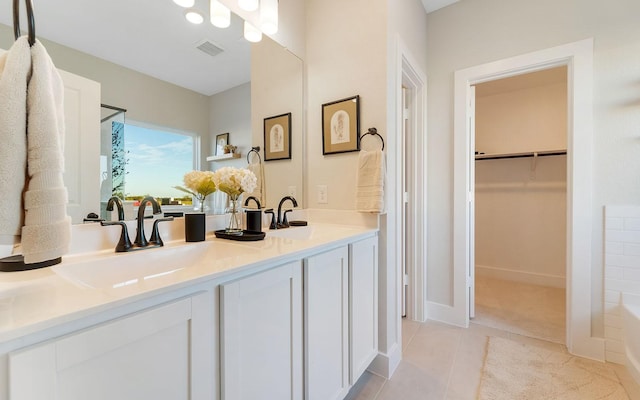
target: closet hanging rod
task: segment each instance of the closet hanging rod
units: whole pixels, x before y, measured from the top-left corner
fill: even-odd
[[[498,154],[479,154],[474,157],[476,161],[485,160],[504,159],[523,158],[534,157],[536,154],[538,157],[549,156],[567,155],[566,150],[555,150],[553,151],[548,151],[532,152],[520,153]]]

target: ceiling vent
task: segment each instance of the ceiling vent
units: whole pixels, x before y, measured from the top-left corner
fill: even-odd
[[[207,54],[213,57],[223,52],[225,50],[214,43],[207,40],[204,40],[204,41],[197,45],[197,49],[198,49]]]

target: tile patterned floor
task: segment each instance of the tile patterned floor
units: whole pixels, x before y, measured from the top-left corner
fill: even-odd
[[[353,400],[476,400],[486,348],[488,336],[496,336],[527,343],[533,343],[553,349],[560,350],[564,348],[563,344],[529,337],[504,330],[472,323],[468,329],[460,328],[430,321],[423,323],[407,320],[402,321],[403,359],[390,380],[366,372],[352,389],[346,399]],[[608,363],[619,377],[631,400],[640,400],[640,386],[635,383],[624,366]]]

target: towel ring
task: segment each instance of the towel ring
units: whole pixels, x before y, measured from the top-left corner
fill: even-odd
[[[254,146],[256,147],[252,147],[250,151],[248,152],[246,157],[248,165],[249,163],[250,165],[250,155],[254,152],[257,156],[259,160],[259,163],[263,162],[259,153],[260,149],[260,146]]]
[[[378,136],[382,143],[382,149],[380,150],[384,150],[385,145],[383,137],[378,133],[376,128],[374,127],[370,128],[369,128],[367,132],[361,136],[361,140],[364,136],[370,135],[374,136]]]
[[[33,5],[31,0],[25,0],[26,8],[27,12],[28,30],[28,42],[31,47],[35,44],[35,22],[33,10]],[[21,34],[19,23],[20,17],[19,0],[13,0],[13,22],[15,41],[19,38]]]

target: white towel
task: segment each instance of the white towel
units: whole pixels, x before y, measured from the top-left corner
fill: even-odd
[[[260,201],[261,207],[266,207],[266,190],[265,183],[264,170],[262,162],[257,163],[250,163],[247,168],[255,174],[257,179],[255,190],[252,192],[244,195],[245,200],[250,196],[254,196]],[[250,202],[248,208],[255,208],[256,206],[254,202]]]
[[[22,246],[25,263],[34,263],[57,258],[68,252],[71,228],[71,218],[66,214],[67,192],[63,182],[64,162],[64,111],[63,104],[64,86],[61,78],[43,45],[37,40],[31,48],[32,66],[32,74],[27,91],[27,161],[28,177],[24,199],[25,213],[24,226],[22,230]]]
[[[358,162],[356,198],[356,210],[360,212],[382,213],[384,209],[384,190],[385,166],[384,153],[379,149],[374,151],[360,151]]]
[[[0,57],[0,137],[2,141],[0,147],[0,193],[2,193],[2,204],[0,208],[0,243],[5,244],[12,244],[16,242],[20,234],[24,216],[22,199],[26,175],[27,148],[26,129],[26,108],[27,84],[31,68],[31,56],[27,37],[20,37],[13,45],[9,51]]]

